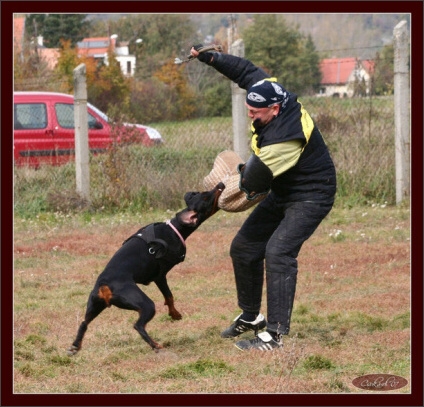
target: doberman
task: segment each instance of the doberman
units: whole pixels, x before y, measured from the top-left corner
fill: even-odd
[[[68,355],[74,355],[81,349],[82,341],[89,323],[105,309],[113,305],[122,309],[133,310],[139,312],[139,317],[134,327],[145,341],[157,352],[163,347],[152,339],[145,330],[146,325],[155,315],[155,304],[136,284],[147,285],[154,281],[163,295],[171,318],[177,320],[182,318],[181,314],[176,310],[172,293],[167,282],[167,273],[177,264],[184,261],[186,252],[185,240],[207,219],[219,210],[218,199],[225,187],[224,183],[219,183],[212,190],[203,192],[188,192],[183,196],[188,207],[177,213],[170,221],[154,223],[144,226],[126,240],[110,260],[103,271],[99,276],[89,297],[84,320],[80,325],[74,342],[68,350]]]

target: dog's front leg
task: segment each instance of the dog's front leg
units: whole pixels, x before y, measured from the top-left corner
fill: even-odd
[[[165,297],[165,301],[164,305],[167,305],[168,307],[168,313],[171,317],[171,318],[175,320],[179,320],[182,319],[182,315],[177,311],[174,305],[174,300],[173,296],[169,296],[171,297]]]
[[[166,276],[164,273],[155,280],[154,281],[164,297],[165,301],[164,305],[168,306],[168,315],[174,320],[178,320],[182,319],[182,315],[178,312],[174,305],[174,299],[171,291],[169,287],[167,281]]]

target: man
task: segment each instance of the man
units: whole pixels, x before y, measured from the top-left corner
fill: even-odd
[[[283,346],[282,336],[289,333],[298,272],[297,258],[302,245],[313,233],[332,208],[336,191],[336,175],[333,162],[320,132],[310,116],[297,99],[297,95],[288,91],[284,87],[247,59],[216,52],[198,52],[203,46],[198,45],[191,48],[191,55],[215,69],[247,91],[246,104],[248,115],[252,121],[252,155],[245,164],[239,165],[240,179],[240,189],[246,193],[247,199],[253,199],[260,194],[267,194],[266,198],[260,202],[247,218],[232,242],[230,252],[233,264],[239,308],[243,311],[220,336],[231,339],[250,330],[255,332],[254,339],[238,341],[235,346],[241,350],[256,349],[267,351]],[[264,279],[264,264],[266,268],[267,321],[260,312]]]

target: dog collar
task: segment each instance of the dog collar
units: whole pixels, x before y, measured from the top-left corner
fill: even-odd
[[[167,219],[166,224],[170,226],[178,236],[179,237],[181,241],[185,248],[185,246],[186,246],[184,238],[182,236],[175,226],[174,226],[169,219],[168,221]]]

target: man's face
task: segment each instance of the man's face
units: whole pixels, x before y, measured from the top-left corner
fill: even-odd
[[[260,108],[253,107],[245,103],[245,105],[248,111],[248,117],[257,125],[262,127],[269,123],[278,113],[279,105],[277,104],[270,107]]]

